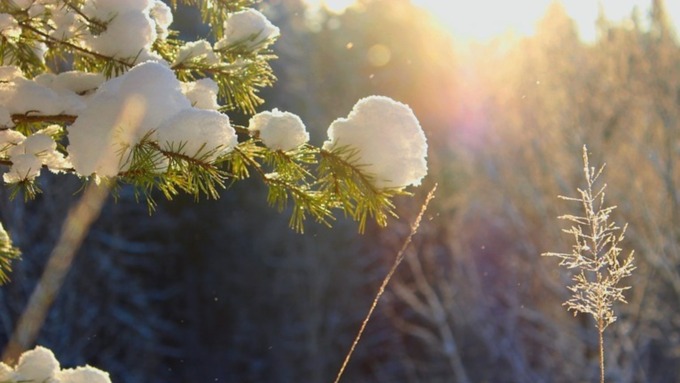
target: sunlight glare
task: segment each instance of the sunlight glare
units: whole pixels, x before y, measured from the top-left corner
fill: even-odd
[[[438,22],[460,40],[469,40],[486,41],[508,32],[521,36],[528,36],[534,33],[536,23],[545,13],[553,0],[486,0],[466,1],[452,0],[448,1],[434,0],[411,0],[413,4],[430,12]],[[581,38],[585,41],[595,41],[595,23],[598,17],[599,7],[598,2],[602,5],[608,20],[619,21],[630,16],[636,6],[641,17],[645,19],[652,0],[601,0],[599,1],[561,1],[569,16],[576,22]],[[665,1],[666,8],[670,16],[680,17],[680,2],[674,1]]]
[[[315,5],[317,6],[324,7],[330,11],[334,13],[341,13],[356,1],[354,0],[305,0],[305,2],[311,5]]]

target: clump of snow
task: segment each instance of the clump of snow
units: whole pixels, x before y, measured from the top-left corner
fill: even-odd
[[[272,112],[267,111],[256,114],[250,120],[248,129],[252,132],[259,132],[259,137],[266,146],[273,150],[289,151],[297,148],[309,141],[309,135],[304,124],[297,115],[287,112],[282,112],[275,108]]]
[[[0,130],[0,156],[5,158],[8,154],[8,150],[22,142],[26,137],[21,133],[17,131],[11,130]]]
[[[45,61],[45,54],[46,54],[48,50],[48,46],[43,42],[39,42],[37,43],[31,47],[33,53],[44,65]]]
[[[108,373],[90,366],[83,367],[79,367],[75,369],[65,369],[60,371],[55,374],[57,381],[61,383],[111,383],[111,381]]]
[[[10,382],[14,381],[14,372],[12,368],[3,362],[0,362],[0,382]],[[0,250],[8,250],[10,247],[9,237],[0,222],[0,246]]]
[[[214,111],[191,108],[182,111],[170,118],[161,125],[156,132],[159,143],[164,150],[176,152],[194,158],[200,158],[211,163],[220,156],[231,152],[238,142],[235,131],[226,115]]]
[[[0,73],[0,80],[4,77],[8,77],[12,79],[0,81],[0,105],[2,105],[8,110],[10,114],[24,114],[29,113],[48,115],[55,115],[72,112],[82,107],[82,101],[74,94],[59,94],[51,89],[36,82],[17,75],[10,70],[6,70],[5,73]]]
[[[3,180],[7,183],[15,183],[27,180],[34,180],[40,173],[42,164],[39,158],[33,154],[18,154],[10,157],[12,164],[9,172],[3,174]]]
[[[37,17],[41,15],[45,12],[45,7],[43,4],[33,3],[30,7],[27,12],[29,17],[33,18]]]
[[[401,188],[411,185],[420,185],[422,179],[427,173],[427,144],[425,135],[415,115],[407,105],[382,96],[371,96],[359,100],[347,117],[335,120],[328,129],[328,140],[323,144],[323,149],[328,151],[347,146],[357,151],[359,164],[364,165],[365,172],[373,176],[377,188]]]
[[[182,94],[179,82],[172,71],[164,65],[153,62],[146,62],[136,66],[121,76],[105,82],[95,93],[89,101],[87,109],[83,110],[69,130],[69,157],[75,169],[79,174],[87,176],[96,173],[101,176],[112,177],[125,168],[129,153],[129,148],[139,143],[144,136],[156,129],[172,113],[191,107],[189,100]]]
[[[171,8],[162,1],[160,0],[154,0],[153,5],[150,10],[150,15],[155,22],[158,38],[162,39],[166,39],[168,35],[168,27],[172,24],[173,20],[173,16]]]
[[[57,144],[51,136],[45,133],[39,132],[30,136],[21,142],[10,148],[7,152],[10,156],[10,160],[14,163],[15,157],[27,154],[33,155],[39,160],[42,165],[46,165],[52,172],[59,172],[71,168],[70,162],[64,158],[63,154],[57,151]]]
[[[225,28],[224,37],[215,43],[215,49],[218,50],[224,49],[234,45],[241,44],[245,45],[248,49],[259,49],[266,48],[274,38],[279,36],[280,32],[279,28],[275,26],[261,13],[254,9],[251,8],[230,14],[225,22]]]
[[[106,79],[104,75],[100,73],[91,73],[76,71],[68,71],[60,73],[54,77],[53,81],[49,87],[56,90],[59,89],[69,90],[77,94],[84,94],[96,90]]]
[[[12,15],[5,13],[0,13],[0,35],[5,38],[12,39],[18,38],[21,34],[21,29],[18,24],[16,20]]]
[[[146,12],[129,11],[118,15],[109,22],[105,31],[99,35],[93,36],[89,36],[84,40],[88,48],[101,54],[114,57],[129,58],[135,58],[144,51],[150,49],[157,36],[155,23]]]
[[[10,128],[14,126],[14,124],[8,109],[2,106],[0,106],[0,128]]]
[[[182,82],[181,85],[182,91],[194,107],[201,109],[212,110],[217,110],[219,106],[217,99],[219,89],[217,83],[213,80],[209,78],[205,78],[192,82]]]
[[[0,66],[0,82],[9,82],[14,80],[17,78],[22,78],[23,76],[21,69],[15,66]]]
[[[50,37],[58,40],[65,41],[74,38],[77,32],[83,30],[84,25],[83,21],[79,17],[77,13],[70,11],[68,7],[52,7],[50,10],[50,18],[49,23],[52,28],[48,33]]]
[[[109,374],[96,368],[89,366],[60,370],[60,365],[51,350],[37,345],[35,349],[24,352],[20,357],[16,368],[13,368],[4,363],[0,363],[0,382],[7,383],[20,383],[25,382],[48,383],[111,383]],[[5,232],[1,225],[0,226],[0,232]]]
[[[140,13],[147,12],[152,4],[152,0],[86,0],[83,5],[82,12],[89,17],[105,22],[110,20],[121,14],[128,12],[136,12]]]
[[[39,346],[34,349],[23,353],[20,357],[17,365],[15,371],[19,380],[38,382],[47,382],[60,368],[59,364],[51,350]]]
[[[210,43],[205,40],[199,40],[185,43],[180,49],[173,65],[177,65],[191,59],[196,59],[203,60],[206,65],[213,65],[219,63],[220,60],[214,52]]]
[[[25,10],[27,9],[33,4],[34,0],[10,0],[13,4],[21,10]]]

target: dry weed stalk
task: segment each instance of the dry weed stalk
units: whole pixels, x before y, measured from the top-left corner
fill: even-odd
[[[616,320],[613,309],[613,304],[618,301],[626,303],[624,292],[631,286],[619,286],[622,279],[630,276],[635,268],[632,251],[623,261],[619,256],[623,250],[618,245],[624,238],[627,225],[622,228],[609,221],[610,215],[616,206],[607,207],[604,203],[606,184],[594,190],[597,181],[604,169],[604,165],[597,170],[589,165],[587,150],[585,145],[583,149],[584,173],[587,184],[586,189],[578,189],[579,198],[560,196],[564,200],[580,202],[583,208],[583,216],[573,215],[563,215],[558,218],[572,222],[571,228],[563,231],[573,236],[574,242],[571,253],[544,253],[543,256],[552,256],[560,258],[560,265],[575,271],[572,279],[575,283],[568,287],[572,294],[571,298],[563,304],[575,314],[580,313],[591,314],[595,320],[599,335],[600,382],[604,383],[604,342],[603,335],[605,328]]]
[[[415,220],[411,225],[409,234],[404,241],[390,269],[384,278],[362,323],[349,350],[346,355],[344,360],[335,378],[334,383],[339,383],[353,354],[380,299],[383,295],[387,286],[394,274],[406,255],[405,253],[418,229],[421,221],[428,207],[430,202],[434,197],[437,187],[436,183],[425,199]]]

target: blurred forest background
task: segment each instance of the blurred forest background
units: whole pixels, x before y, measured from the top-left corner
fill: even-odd
[[[118,201],[109,203],[87,239],[38,341],[53,350],[65,367],[89,363],[111,372],[114,383],[214,382],[331,382],[429,187],[439,182],[439,191],[401,268],[372,319],[343,380],[347,382],[581,382],[597,380],[597,330],[589,316],[573,317],[561,304],[567,299],[569,278],[553,259],[539,256],[545,251],[569,251],[571,244],[557,215],[577,212],[578,205],[558,200],[557,195],[573,195],[582,184],[581,147],[587,143],[593,165],[607,163],[608,202],[617,205],[615,221],[630,223],[624,247],[636,250],[637,266],[627,296],[629,304],[615,306],[620,319],[606,332],[608,382],[677,382],[680,369],[680,46],[661,0],[654,0],[650,12],[637,12],[624,22],[610,22],[603,13],[597,22],[598,37],[594,43],[582,43],[575,25],[558,2],[550,6],[531,37],[500,37],[485,43],[458,44],[426,13],[404,0],[367,0],[339,15],[321,11],[311,17],[301,0],[271,0],[260,4],[283,34],[275,46],[277,85],[263,93],[267,110],[275,107],[301,115],[317,144],[323,142],[328,124],[347,113],[358,98],[377,93],[411,105],[428,135],[430,174],[414,198],[398,200],[401,219],[392,221],[387,229],[372,227],[359,236],[356,225],[339,218],[332,230],[310,223],[304,236],[287,229],[288,214],[266,206],[266,189],[256,181],[236,184],[218,201],[195,202],[188,197],[161,203],[154,216],[125,189]],[[24,253],[9,284],[0,289],[0,344],[5,344],[55,242],[68,206],[79,197],[77,179],[42,176],[44,193],[34,202],[8,201],[8,190],[1,190],[0,218]],[[191,38],[207,35],[192,10],[181,8],[174,26]]]

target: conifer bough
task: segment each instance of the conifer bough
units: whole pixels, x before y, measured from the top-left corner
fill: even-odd
[[[369,218],[384,226],[389,215],[394,215],[392,199],[410,185],[418,186],[427,172],[427,141],[417,118],[408,106],[383,96],[370,96],[359,101],[347,117],[334,121],[328,129],[328,139],[321,148],[309,145],[309,135],[302,120],[292,113],[275,110],[255,114],[256,107],[263,103],[257,92],[275,81],[269,62],[276,58],[270,48],[281,32],[263,14],[253,9],[254,0],[182,0],[197,7],[214,34],[209,40],[183,42],[172,28],[173,10],[160,0],[1,0],[0,5],[0,171],[13,196],[22,193],[29,200],[41,191],[35,182],[43,171],[75,174],[85,182],[103,183],[115,192],[118,185],[129,184],[153,211],[155,191],[170,199],[182,192],[198,197],[218,198],[221,187],[254,175],[269,188],[268,202],[280,209],[292,204],[291,226],[301,232],[307,217],[329,225],[338,210],[358,221],[361,231]],[[13,260],[18,254],[3,228],[3,250],[0,254],[0,282],[5,281]],[[87,381],[108,382],[108,376],[86,370],[60,374],[60,382],[82,381],[84,375],[95,374]],[[0,382],[13,382],[26,379],[21,360],[15,370],[0,364]],[[28,365],[39,359],[54,367],[50,350],[37,349],[23,359]],[[228,115],[236,111],[254,114],[248,127],[234,126]],[[28,379],[40,381],[53,377],[57,367]]]

